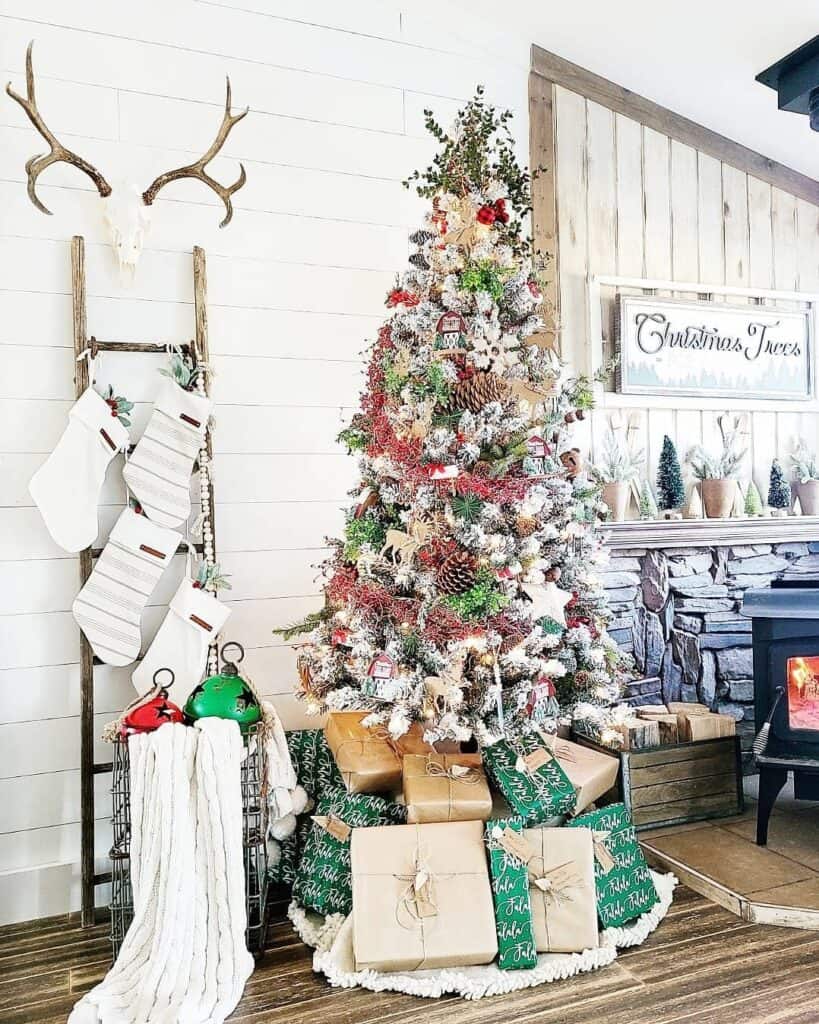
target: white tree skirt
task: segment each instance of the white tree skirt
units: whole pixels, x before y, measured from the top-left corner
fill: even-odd
[[[653,909],[625,926],[601,931],[599,947],[572,954],[540,954],[534,968],[515,971],[501,971],[495,963],[485,966],[387,973],[370,970],[356,971],[352,943],[352,918],[336,914],[325,919],[292,903],[288,912],[296,931],[305,943],[315,948],[313,967],[315,972],[324,974],[331,986],[347,988],[359,986],[375,991],[393,991],[429,998],[455,993],[467,999],[476,999],[515,991],[567,978],[606,966],[616,959],[618,949],[641,945],[668,913],[677,881],[674,875],[651,872],[660,899]]]

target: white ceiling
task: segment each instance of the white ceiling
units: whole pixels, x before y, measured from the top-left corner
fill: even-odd
[[[819,179],[819,134],[809,129],[807,117],[777,110],[776,92],[754,81],[756,74],[819,33],[819,6],[812,0],[693,0],[674,4],[657,0],[506,0],[501,9],[506,32],[521,42],[524,38],[778,161]],[[463,8],[488,20],[496,20],[500,9],[497,0],[469,0]]]

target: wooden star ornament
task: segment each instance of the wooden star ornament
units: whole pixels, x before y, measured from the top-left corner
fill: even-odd
[[[565,628],[566,624],[565,608],[572,599],[571,593],[561,589],[553,582],[549,581],[541,585],[535,584],[524,584],[523,589],[532,602],[532,614],[534,619],[538,621],[544,618],[549,618]]]

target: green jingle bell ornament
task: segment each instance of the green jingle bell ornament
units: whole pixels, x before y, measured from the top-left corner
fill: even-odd
[[[187,719],[196,720],[201,718],[214,717],[237,721],[243,734],[261,719],[261,710],[258,699],[247,680],[239,674],[238,665],[244,658],[244,649],[238,642],[229,642],[223,645],[221,653],[223,664],[221,673],[207,678],[194,689],[185,703],[184,712]],[[224,652],[231,647],[239,648],[239,656],[233,661],[227,660]]]

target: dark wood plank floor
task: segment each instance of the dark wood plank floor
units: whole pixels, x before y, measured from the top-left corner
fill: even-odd
[[[230,1021],[250,1024],[500,1024],[695,1024],[815,1024],[819,1021],[819,932],[749,925],[689,890],[679,888],[672,910],[657,932],[639,949],[622,953],[614,965],[591,974],[506,996],[470,1002],[451,997],[435,1001],[361,990],[334,990],[311,971],[311,952],[299,942],[286,920],[272,924],[268,950],[248,984],[243,999]],[[54,919],[0,930],[0,1022],[7,1024],[63,1024],[74,1002],[103,976],[108,967],[109,947],[105,924],[84,932],[77,923]]]

